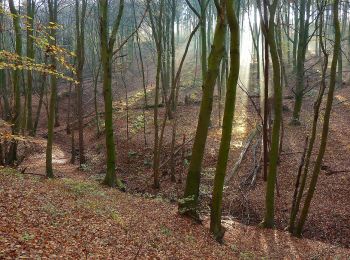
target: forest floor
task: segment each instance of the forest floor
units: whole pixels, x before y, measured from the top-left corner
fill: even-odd
[[[176,206],[170,204],[160,198],[154,199],[132,195],[104,187],[70,165],[66,164],[62,161],[70,159],[59,152],[56,156],[60,161],[55,161],[55,168],[65,173],[53,180],[48,180],[42,176],[20,173],[14,170],[0,169],[0,259],[26,259],[49,258],[78,259],[261,259],[328,259],[347,259],[350,255],[350,250],[311,240],[293,238],[285,232],[246,226],[237,222],[224,223],[228,230],[225,237],[225,243],[221,245],[215,242],[209,234],[206,222],[205,226],[196,224],[189,220],[178,215]]]

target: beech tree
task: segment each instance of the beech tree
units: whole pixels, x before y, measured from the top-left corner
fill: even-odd
[[[208,60],[208,68],[203,79],[202,95],[202,99],[195,138],[192,150],[192,155],[187,177],[184,198],[179,203],[179,210],[181,214],[187,215],[196,219],[199,219],[197,211],[199,192],[200,179],[204,152],[209,128],[213,102],[213,94],[214,88],[219,72],[220,64],[225,52],[225,41],[224,41],[226,33],[226,0],[221,0],[220,3],[216,5],[217,14],[217,20],[212,47]]]
[[[281,75],[281,71],[278,52],[276,44],[276,29],[275,18],[279,2],[278,0],[274,0],[268,7],[269,15],[269,20],[268,27],[266,27],[266,23],[263,27],[263,32],[270,48],[270,53],[272,62],[273,72],[274,107],[274,119],[272,132],[271,149],[269,156],[269,167],[267,179],[265,206],[265,216],[262,225],[269,228],[274,227],[275,195],[275,186],[277,174],[280,140],[280,132],[282,117],[282,98]],[[261,4],[259,0],[259,7]]]
[[[35,5],[35,1],[33,0],[27,0],[27,53],[27,57],[31,59],[35,59],[34,46],[34,25]],[[27,105],[26,110],[27,114],[26,119],[26,127],[30,134],[30,135],[34,135],[33,126],[32,103],[33,81],[33,75],[32,71],[28,70],[27,73],[27,88],[26,93],[27,91],[26,103]]]
[[[76,10],[76,59],[77,67],[76,71],[78,84],[76,85],[77,93],[77,111],[78,121],[79,143],[79,159],[80,165],[85,164],[84,143],[84,137],[83,114],[83,78],[85,59],[85,28],[86,20],[87,4],[87,0],[82,0],[80,8],[80,1],[76,0],[75,6]]]
[[[21,110],[20,75],[20,71],[16,69],[13,72],[13,81],[14,103],[14,111],[12,117],[12,125],[13,123],[12,131],[13,135],[19,134],[21,125]],[[15,35],[15,51],[18,56],[22,56],[22,38],[20,22],[20,17],[16,8],[13,0],[9,0],[9,5],[12,16]],[[17,159],[17,141],[13,140],[11,144],[10,150],[8,154],[7,161],[8,164],[13,164]]]
[[[323,122],[322,131],[321,141],[315,164],[313,169],[308,191],[305,200],[296,229],[295,234],[300,237],[308,215],[308,214],[313,196],[314,195],[318,179],[321,169],[322,163],[326,149],[328,139],[329,129],[330,120],[334,96],[336,84],[337,76],[337,66],[341,49],[341,35],[339,17],[339,0],[333,0],[333,24],[335,32],[334,46],[333,55],[331,66],[330,78],[325,111]]]
[[[47,148],[46,149],[46,175],[49,179],[54,177],[52,162],[52,155],[54,132],[54,127],[56,116],[55,117],[56,112],[57,100],[57,79],[55,75],[50,75],[50,87],[51,87],[49,111],[48,120]],[[47,54],[50,58],[50,65],[53,70],[56,70],[57,64],[55,54],[56,50],[55,49],[56,45],[57,29],[58,3],[58,0],[48,0],[49,18],[49,24],[50,32],[49,41],[50,45],[47,50]]]
[[[226,0],[227,19],[231,34],[230,45],[230,70],[228,79],[223,120],[222,133],[217,165],[216,166],[216,170],[214,182],[213,194],[211,210],[211,214],[210,229],[216,239],[221,241],[224,234],[224,230],[221,225],[222,200],[223,192],[223,186],[227,168],[228,158],[232,133],[233,122],[235,107],[237,85],[240,67],[240,30],[238,20],[236,16],[236,13],[233,7],[234,1],[232,0]]]
[[[109,29],[109,7],[108,0],[99,0],[99,9],[100,31],[100,43],[101,60],[103,72],[103,84],[104,106],[105,128],[106,150],[107,172],[104,181],[105,184],[111,187],[119,186],[122,189],[123,185],[116,175],[116,159],[114,137],[113,117],[113,113],[112,81],[112,65],[113,51],[115,46],[116,38],[120,25],[124,9],[124,0],[120,0],[118,13],[113,24],[111,32]]]

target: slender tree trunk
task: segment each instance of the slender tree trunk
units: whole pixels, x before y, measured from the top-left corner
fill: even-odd
[[[264,48],[264,57],[265,61],[264,66],[264,111],[263,134],[263,162],[264,160],[263,169],[263,175],[264,181],[267,181],[268,169],[268,136],[269,112],[268,114],[269,106],[268,100],[269,96],[269,68],[270,64],[269,51],[269,43],[267,38],[265,35]],[[269,27],[267,4],[266,0],[264,0],[264,25],[267,29]]]
[[[227,18],[228,24],[231,32],[230,53],[230,69],[227,87],[223,121],[222,134],[214,182],[214,186],[212,199],[211,214],[210,229],[214,236],[219,241],[223,240],[224,230],[221,225],[222,203],[223,189],[226,172],[232,132],[233,121],[235,108],[237,83],[239,74],[240,60],[240,33],[239,24],[233,6],[234,0],[226,0]]]
[[[81,0],[81,12],[80,9],[79,0],[76,0],[76,29],[77,35],[76,44],[77,52],[76,50],[77,56],[77,78],[78,84],[76,85],[77,91],[77,110],[78,122],[79,144],[79,161],[80,165],[85,164],[84,139],[83,111],[83,77],[85,58],[85,20],[86,16],[87,0]]]
[[[267,178],[267,183],[265,203],[265,216],[263,221],[262,226],[269,228],[274,227],[275,192],[275,188],[277,173],[278,157],[279,151],[280,131],[282,119],[282,98],[281,75],[281,71],[275,34],[276,30],[275,19],[276,12],[279,2],[278,0],[274,0],[272,4],[269,7],[270,16],[269,21],[269,26],[267,32],[265,30],[265,37],[267,38],[270,49],[271,58],[273,67],[274,100],[274,119],[272,132],[271,149],[269,156],[269,170]]]
[[[149,8],[152,31],[157,51],[157,64],[156,81],[155,92],[154,115],[154,137],[153,160],[153,166],[154,188],[158,189],[160,186],[159,173],[160,155],[161,143],[162,143],[159,139],[158,111],[159,99],[159,94],[161,81],[160,79],[162,71],[163,40],[162,42],[163,34],[162,25],[164,6],[164,0],[161,0],[159,4],[160,13],[159,14],[158,20],[155,20],[152,9],[148,6]],[[169,112],[169,106],[166,106],[166,111]],[[156,27],[156,22],[159,24]]]
[[[225,45],[224,41],[226,33],[226,18],[223,11],[226,7],[226,1],[220,0],[220,6],[221,10],[218,10],[218,17],[211,51],[208,60],[208,68],[203,85],[203,93],[195,139],[192,151],[192,155],[187,178],[184,198],[179,203],[179,209],[180,213],[187,215],[196,219],[198,219],[197,208],[198,203],[200,179],[203,157],[209,128],[213,102],[213,94],[214,88],[219,72],[219,67],[225,52]]]
[[[34,28],[34,20],[35,4],[34,0],[27,0],[27,57],[31,59],[34,59],[34,42],[33,38]],[[28,69],[27,74],[27,125],[26,127],[29,132],[30,135],[34,135],[33,127],[32,110],[32,98],[33,78],[32,71]]]
[[[110,187],[114,187],[118,186],[119,188],[124,189],[123,185],[116,175],[115,169],[116,167],[116,159],[114,138],[113,117],[113,111],[112,80],[112,63],[113,51],[116,39],[124,9],[124,0],[120,0],[118,15],[114,22],[111,34],[109,36],[108,17],[108,0],[99,0],[99,18],[100,20],[101,60],[103,71],[103,85],[105,126],[105,132],[107,160],[107,170],[104,183]]]
[[[319,174],[321,169],[323,159],[326,149],[328,137],[329,129],[329,122],[330,120],[336,82],[336,78],[337,64],[339,57],[341,49],[341,36],[339,18],[338,19],[339,13],[339,0],[333,0],[333,22],[335,30],[335,37],[334,50],[331,68],[331,72],[325,112],[323,124],[323,127],[319,152],[317,156],[311,179],[309,188],[299,220],[296,230],[296,235],[301,236],[304,225],[307,218],[311,203],[316,187],[318,179]]]
[[[38,126],[40,118],[41,111],[43,103],[44,96],[46,87],[46,82],[47,74],[45,73],[43,73],[41,79],[41,84],[39,92],[39,102],[35,118],[35,120],[33,128],[33,134],[35,137]],[[45,59],[44,63],[47,64],[48,56],[49,55],[45,54]]]
[[[13,70],[13,81],[14,103],[14,114],[12,118],[13,127],[12,128],[12,133],[15,135],[19,134],[20,130],[21,118],[21,105],[20,82],[20,70]],[[15,33],[15,50],[17,55],[22,56],[22,38],[21,33],[20,18],[14,4],[14,0],[9,0],[10,11],[13,16],[13,22]],[[13,164],[17,159],[17,141],[14,140],[11,144],[7,160],[7,164]]]
[[[314,110],[313,123],[311,133],[311,137],[308,146],[308,148],[305,160],[305,164],[302,177],[301,178],[300,187],[297,194],[295,204],[292,208],[291,213],[288,230],[292,233],[294,233],[295,223],[297,215],[299,211],[301,201],[303,196],[308,174],[311,157],[313,151],[314,145],[316,138],[318,121],[319,117],[320,109],[326,87],[326,80],[328,65],[328,61],[329,55],[325,47],[323,39],[324,38],[323,31],[324,21],[324,17],[323,13],[325,8],[323,5],[322,9],[319,9],[321,14],[320,20],[319,31],[319,36],[320,46],[324,56],[324,61],[322,70],[322,74],[321,85],[318,96],[314,104]]]
[[[304,66],[306,53],[308,44],[309,30],[309,18],[308,18],[310,11],[311,0],[306,1],[301,1],[300,6],[300,12],[299,17],[300,25],[299,30],[297,56],[296,71],[296,75],[297,79],[295,91],[295,100],[293,113],[292,124],[296,125],[300,125],[300,113],[302,105],[302,100],[304,95],[305,87],[304,83],[305,77]]]
[[[51,88],[49,109],[48,122],[48,133],[46,153],[46,176],[49,178],[53,178],[54,176],[52,164],[52,156],[53,140],[55,120],[55,115],[57,103],[57,79],[55,75],[51,75],[50,79],[51,81]],[[55,26],[57,22],[58,0],[48,0],[49,10],[49,14],[50,20],[49,18],[51,28],[50,29],[50,38],[49,43],[54,46],[56,46],[56,30]],[[54,70],[56,70],[57,63],[55,57],[55,52],[49,53],[51,59],[50,60],[51,64],[50,67]]]
[[[6,81],[6,74],[5,70],[0,70],[0,98],[2,98],[3,102],[3,115],[4,115],[3,119],[6,120],[10,120],[11,115],[10,114],[10,104],[8,98],[9,95],[7,90]],[[1,12],[0,15],[0,49],[4,49],[3,43],[4,37],[4,16]],[[0,8],[4,8],[4,5],[3,0],[0,0]]]

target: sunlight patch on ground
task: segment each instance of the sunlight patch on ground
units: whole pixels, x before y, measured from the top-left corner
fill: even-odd
[[[239,148],[243,147],[243,144],[242,140],[233,140],[232,142],[231,140],[230,147],[233,148]]]
[[[143,89],[141,90],[133,93],[129,93],[128,102],[128,106],[130,107],[134,105],[138,102],[144,99],[144,91]],[[122,101],[114,101],[113,104],[113,109],[120,110],[126,110],[126,106],[127,106],[125,98],[123,98]],[[154,86],[150,85],[151,86],[147,86],[146,92],[148,100],[149,102],[150,98],[150,95],[154,89]]]
[[[55,164],[62,165],[68,163],[68,159],[65,154],[64,151],[59,148],[55,147],[53,151],[52,160],[53,163]]]
[[[348,108],[350,108],[350,104],[347,98],[341,95],[336,95],[335,97],[338,101],[338,103],[340,103],[344,106]]]

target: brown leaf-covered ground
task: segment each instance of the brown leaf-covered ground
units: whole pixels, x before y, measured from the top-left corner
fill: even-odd
[[[257,227],[250,227],[234,222],[227,223],[228,230],[226,236],[225,243],[221,245],[215,242],[208,233],[207,226],[198,225],[178,215],[176,207],[165,202],[161,198],[153,199],[132,195],[103,187],[93,180],[89,180],[82,176],[63,177],[52,180],[48,180],[42,177],[28,174],[23,174],[7,169],[1,169],[0,174],[0,259],[36,259],[41,258],[60,259],[257,259],[262,257],[266,259],[324,259],[328,258],[343,259],[350,257],[350,250],[309,240],[292,238],[286,233],[275,230],[264,230]],[[72,167],[70,172],[79,175]]]

